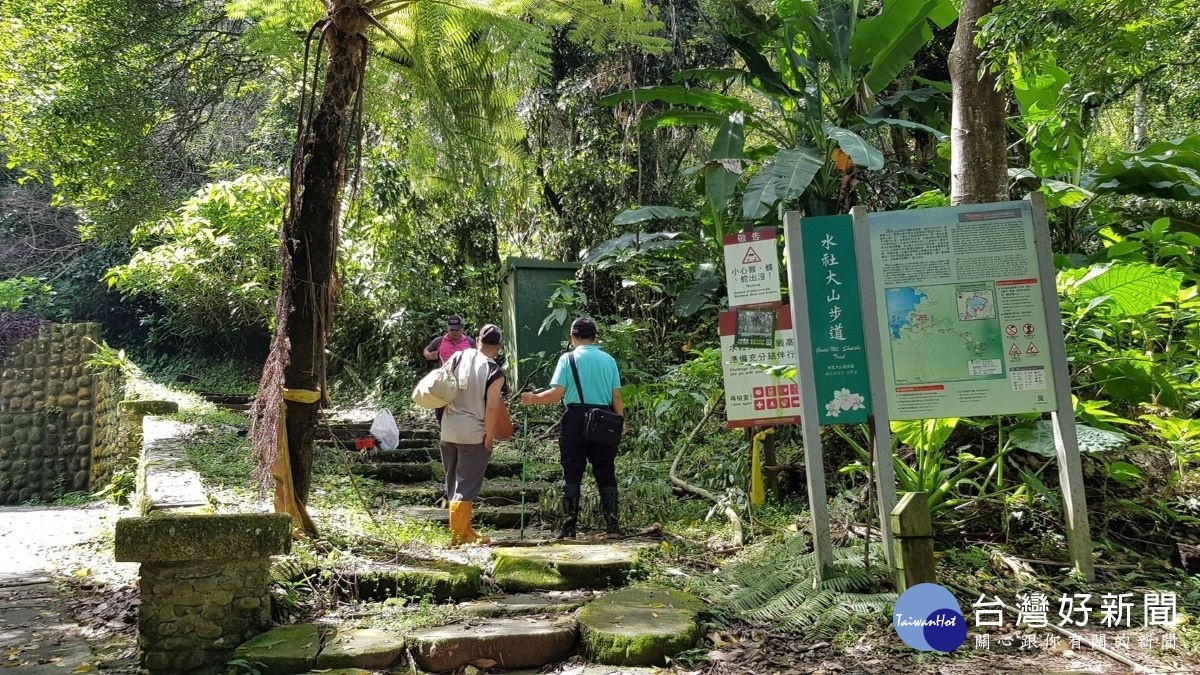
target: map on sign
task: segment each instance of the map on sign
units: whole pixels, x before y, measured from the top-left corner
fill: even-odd
[[[894,380],[897,385],[910,385],[971,380],[1004,379],[1004,346],[1001,327],[995,311],[994,290],[986,288],[965,288],[954,284],[902,287],[884,289]]]

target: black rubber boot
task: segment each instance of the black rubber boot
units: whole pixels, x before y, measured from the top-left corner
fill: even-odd
[[[565,485],[562,498],[562,516],[560,533],[555,539],[576,539],[578,516],[580,508],[581,485]]]
[[[618,489],[616,486],[600,488],[600,493],[601,507],[606,529],[606,533],[610,535],[620,535],[620,530],[618,512]]]

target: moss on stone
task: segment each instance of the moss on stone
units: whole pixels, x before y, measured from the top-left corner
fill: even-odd
[[[554,564],[540,560],[515,556],[497,556],[492,576],[496,584],[507,591],[518,592],[541,590],[568,590],[572,588],[564,577],[558,571]]]
[[[498,548],[493,551],[495,562],[493,578],[499,586],[510,592],[541,590],[564,590],[584,588],[601,588],[623,584],[636,562],[636,551],[608,545],[551,545],[531,548]]]
[[[152,415],[165,415],[177,413],[179,408],[177,402],[157,400],[127,400],[119,402],[118,406],[121,413],[129,414]]]
[[[697,616],[704,607],[703,602],[684,592],[659,586],[639,585],[609,594],[588,604],[580,611],[579,622],[584,651],[589,660],[612,665],[665,665],[665,659],[693,647],[701,635]]]
[[[384,600],[394,597],[419,599],[427,595],[439,601],[471,599],[479,595],[482,583],[482,570],[473,566],[440,561],[432,561],[419,565],[403,565],[375,564],[358,568],[341,570],[340,575],[344,581],[342,586],[362,600]]]
[[[291,520],[286,514],[253,513],[209,515],[175,514],[159,517],[124,518],[117,521],[115,539],[115,559],[119,562],[176,562],[202,560],[238,559],[268,556],[289,551],[291,541]]]
[[[262,672],[272,675],[284,675],[308,671],[313,667],[320,645],[317,626],[313,624],[302,624],[277,627],[242,644],[235,650],[235,659],[240,659],[253,664],[259,664]]]

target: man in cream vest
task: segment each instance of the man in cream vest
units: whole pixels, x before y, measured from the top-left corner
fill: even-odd
[[[487,538],[479,535],[471,526],[473,503],[480,491],[495,439],[511,437],[511,421],[505,408],[501,392],[507,377],[495,360],[501,349],[501,331],[495,324],[487,324],[480,331],[477,347],[455,354],[449,363],[459,376],[460,390],[451,403],[444,408],[441,420],[440,447],[450,511],[449,519],[453,545],[490,542]]]

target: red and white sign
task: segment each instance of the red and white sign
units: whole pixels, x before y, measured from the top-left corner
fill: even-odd
[[[775,227],[769,227],[724,235],[724,255],[729,308],[778,303],[781,301],[779,260]]]
[[[718,317],[726,400],[727,426],[731,428],[788,424],[798,424],[801,420],[799,390],[795,381],[765,372],[765,366],[795,366],[797,362],[795,336],[790,309],[786,304],[776,307],[775,348],[751,347],[734,347],[737,312],[732,310],[721,312]]]

